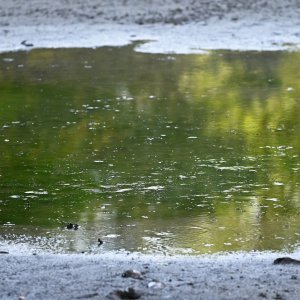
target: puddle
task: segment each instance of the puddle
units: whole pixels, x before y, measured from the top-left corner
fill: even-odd
[[[85,251],[95,253],[112,250],[140,251],[144,253],[193,254],[245,250],[291,250],[299,246],[300,218],[299,160],[300,146],[300,112],[299,53],[275,52],[214,52],[204,55],[152,55],[133,52],[131,46],[119,48],[46,50],[0,54],[0,152],[0,231],[2,240],[31,243],[45,249],[62,252],[74,252]],[[70,223],[80,225],[76,231],[65,228]],[[104,241],[99,247],[98,238]]]

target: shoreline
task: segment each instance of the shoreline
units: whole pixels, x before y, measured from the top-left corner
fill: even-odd
[[[136,51],[149,53],[190,54],[194,53],[203,54],[210,50],[267,51],[300,51],[300,4],[295,0],[288,0],[283,4],[279,1],[266,2],[261,0],[256,0],[249,3],[244,0],[237,2],[233,0],[222,1],[218,0],[206,1],[178,0],[153,0],[147,4],[143,4],[139,1],[135,0],[126,1],[122,0],[103,0],[100,5],[96,0],[83,1],[79,0],[72,2],[55,0],[47,1],[29,0],[25,7],[21,0],[0,4],[0,52],[4,52],[45,48],[94,48],[106,46],[124,46],[139,40],[150,41],[135,48]]]
[[[287,255],[270,252],[256,252],[242,253],[204,255],[200,256],[172,256],[111,253],[99,255],[73,254],[0,254],[0,260],[2,267],[2,274],[0,284],[0,299],[122,299],[118,293],[133,288],[139,299],[292,299],[298,299],[300,290],[300,270],[299,265],[273,265],[274,259]],[[135,269],[134,273],[124,272]]]
[[[255,24],[250,20],[246,20],[234,22],[226,20],[215,23],[212,19],[210,24],[192,23],[181,25],[164,24],[144,25],[129,24],[131,25],[109,24],[90,25],[84,24],[72,24],[59,27],[51,25],[27,26],[16,26],[11,28],[0,35],[0,52],[21,51],[26,51],[35,49],[76,48],[97,48],[107,46],[112,46],[119,47],[128,45],[138,41],[144,41],[146,42],[135,47],[135,51],[146,53],[171,54],[204,54],[211,50],[256,51],[300,51],[300,32],[292,20],[285,19],[280,21],[280,24],[270,21],[259,24]]]

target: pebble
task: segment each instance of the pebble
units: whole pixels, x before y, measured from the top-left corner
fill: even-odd
[[[72,230],[70,229],[78,230],[79,226],[78,224],[68,223],[66,226],[67,229]]]
[[[276,264],[298,264],[296,265],[300,264],[300,261],[295,259],[293,259],[289,257],[283,257],[275,259],[273,263]]]
[[[127,291],[125,290],[117,290],[112,293],[112,295],[116,296],[120,299],[139,299],[142,295],[141,293],[136,291],[135,289],[130,287]]]
[[[132,269],[125,271],[122,275],[122,277],[126,278],[141,279],[142,279],[142,273],[136,270]]]
[[[164,286],[164,284],[160,282],[156,282],[154,281],[149,283],[148,284],[148,288],[155,289],[162,289]]]

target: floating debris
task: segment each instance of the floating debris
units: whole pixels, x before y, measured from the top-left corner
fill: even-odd
[[[124,189],[119,189],[114,192],[116,193],[120,193],[127,192],[133,190],[132,188],[122,188]]]
[[[292,87],[289,87],[285,90],[288,92],[292,92],[296,90]]]
[[[32,43],[28,43],[27,40],[23,40],[21,43],[21,45],[23,45],[27,47],[32,47],[35,45]]]
[[[79,226],[78,224],[68,223],[66,226],[67,229],[72,230],[70,229],[78,230]]]
[[[165,189],[164,188],[164,186],[158,185],[154,186],[151,186],[142,188],[145,190],[149,190],[150,192],[150,190],[157,191]]]

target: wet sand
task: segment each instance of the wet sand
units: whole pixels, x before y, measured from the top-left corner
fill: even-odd
[[[61,1],[57,0],[50,1],[28,0],[25,6],[22,0],[4,1],[0,4],[0,51],[29,50],[33,48],[88,47],[113,46],[122,46],[137,40],[148,40],[149,42],[137,47],[137,51],[156,53],[202,53],[207,50],[221,49],[244,50],[300,50],[300,4],[298,0],[275,1],[217,0],[206,1],[182,0],[155,0],[149,1],[127,0],[104,0],[100,1],[92,0]]]

